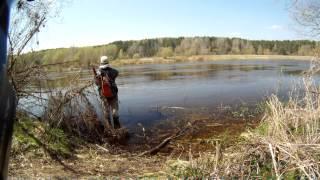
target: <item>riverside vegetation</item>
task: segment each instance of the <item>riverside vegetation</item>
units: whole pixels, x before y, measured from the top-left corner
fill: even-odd
[[[45,50],[23,54],[28,61],[33,61],[39,64],[49,64],[62,63],[68,61],[67,67],[74,68],[86,68],[92,64],[96,64],[101,54],[109,56],[116,63],[120,60],[131,65],[138,59],[143,59],[148,61],[148,58],[159,59],[156,62],[160,63],[166,61],[166,59],[172,59],[182,60],[192,56],[198,56],[200,60],[207,59],[206,56],[223,55],[263,55],[268,56],[277,55],[310,56],[314,55],[315,50],[319,47],[319,43],[315,41],[302,40],[290,41],[267,41],[249,40],[237,38],[205,37],[182,37],[178,38],[168,38],[148,39],[136,41],[118,41],[105,45],[86,47],[80,47],[62,48]],[[47,67],[50,68],[59,68],[59,66],[54,67]],[[201,54],[205,56],[201,58]]]

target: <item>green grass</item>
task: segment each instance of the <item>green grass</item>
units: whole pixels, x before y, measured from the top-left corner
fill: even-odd
[[[257,126],[254,130],[254,132],[260,135],[267,135],[268,130],[269,126],[269,124],[265,122],[261,122],[258,127]]]
[[[21,153],[25,153],[33,151],[34,152],[38,152],[44,149],[53,153],[60,156],[67,157],[71,156],[71,143],[67,136],[62,129],[54,128],[48,126],[44,123],[38,121],[34,119],[26,117],[23,117],[16,121],[14,129],[12,147],[12,152],[13,156]]]

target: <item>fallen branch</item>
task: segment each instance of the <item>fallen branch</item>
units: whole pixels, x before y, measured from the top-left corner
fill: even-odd
[[[158,145],[150,150],[144,152],[139,155],[139,156],[143,156],[148,154],[153,155],[157,154],[161,149],[167,145],[170,141],[174,139],[174,138],[175,137],[171,136],[169,137],[164,140]]]
[[[138,156],[151,155],[155,155],[163,148],[173,140],[183,135],[188,130],[189,130],[190,127],[192,127],[195,121],[194,121],[191,123],[189,122],[186,127],[183,128],[178,131],[173,135],[163,140],[160,144],[153,148],[138,155]]]
[[[109,153],[109,150],[97,144],[95,144],[99,149],[104,151],[108,153]]]

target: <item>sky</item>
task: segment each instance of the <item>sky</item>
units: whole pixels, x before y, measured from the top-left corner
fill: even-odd
[[[73,0],[63,6],[58,18],[50,19],[47,24],[38,35],[39,45],[33,48],[38,50],[43,49],[65,47],[75,47],[105,44],[118,40],[136,40],[148,38],[167,37],[194,36],[239,37],[249,39],[280,40],[291,39],[302,39],[303,37],[293,30],[293,23],[288,10],[288,0]]]

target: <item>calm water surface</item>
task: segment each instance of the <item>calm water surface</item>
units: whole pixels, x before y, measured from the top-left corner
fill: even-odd
[[[119,68],[120,76],[117,81],[119,87],[120,113],[122,123],[127,126],[133,126],[140,122],[146,126],[151,125],[155,122],[167,118],[167,114],[162,113],[162,110],[169,109],[189,109],[198,110],[204,113],[208,113],[220,106],[233,106],[239,104],[243,104],[252,105],[257,103],[274,92],[284,98],[292,87],[292,83],[296,83],[301,82],[301,75],[303,71],[309,68],[310,62],[306,61],[274,60],[224,60],[226,61],[203,62],[172,64],[143,65],[127,66]]]
[[[174,117],[178,113],[185,114],[191,111],[205,116],[220,107],[225,106],[233,107],[240,104],[251,105],[255,105],[273,93],[275,93],[282,98],[286,98],[288,91],[292,89],[292,84],[301,82],[302,76],[302,72],[308,69],[310,65],[310,61],[270,60],[225,60],[223,61],[214,61],[189,63],[167,64],[134,65],[119,67],[120,76],[118,77],[117,82],[119,88],[120,114],[121,123],[128,128],[137,127],[138,122],[145,126],[151,126],[166,119]],[[100,117],[102,117],[101,110],[99,102],[96,97],[90,97]],[[83,73],[81,78],[84,80],[92,80],[91,70]],[[316,80],[320,78],[317,75]]]

